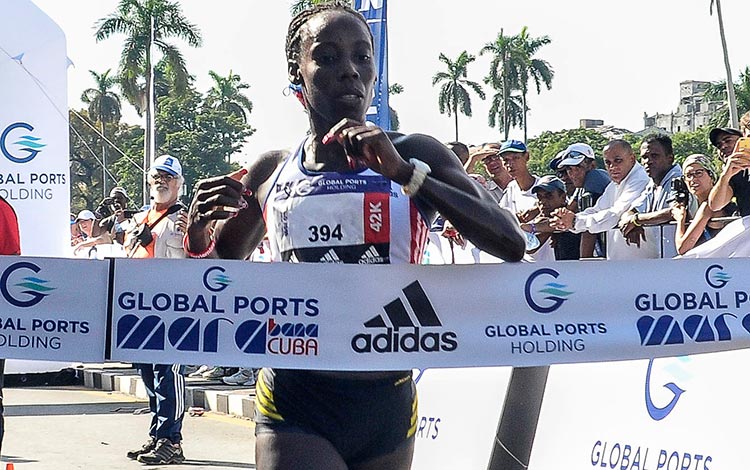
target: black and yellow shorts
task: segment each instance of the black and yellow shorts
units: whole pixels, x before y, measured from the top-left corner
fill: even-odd
[[[256,403],[255,412],[256,434],[268,432],[298,432],[318,435],[328,440],[348,464],[363,462],[392,452],[415,434],[417,422],[417,401],[416,388],[409,371],[395,373],[392,377],[370,380],[330,377],[313,372],[300,370],[262,369],[256,385]]]

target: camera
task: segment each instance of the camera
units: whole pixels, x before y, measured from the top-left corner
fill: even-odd
[[[136,249],[138,245],[145,247],[149,245],[153,240],[153,236],[150,227],[145,223],[135,227],[130,234],[130,251]]]
[[[687,186],[683,177],[674,178],[671,182],[671,194],[672,192],[671,200],[679,204],[687,206],[689,201],[689,194]]]

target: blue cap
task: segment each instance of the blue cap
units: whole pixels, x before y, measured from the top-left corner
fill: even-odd
[[[552,170],[554,171],[558,171],[559,164],[563,161],[565,156],[566,156],[566,150],[561,150],[563,151],[558,152],[554,158],[548,163],[548,167]]]
[[[509,140],[504,142],[503,142],[498,152],[501,154],[505,152],[523,153],[527,152],[527,148],[525,144],[521,141],[517,140]]]
[[[548,176],[541,177],[532,188],[531,191],[534,195],[540,190],[544,190],[548,192],[552,192],[555,190],[565,192],[565,185],[563,181],[556,177],[551,175],[546,175]]]

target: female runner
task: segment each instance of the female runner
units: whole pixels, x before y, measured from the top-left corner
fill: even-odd
[[[289,25],[286,48],[289,80],[300,87],[312,130],[296,150],[266,152],[247,168],[231,175],[199,181],[190,209],[185,248],[191,256],[245,259],[267,233],[274,261],[368,263],[419,263],[431,221],[438,212],[479,248],[507,261],[519,261],[525,252],[524,239],[513,215],[497,206],[490,195],[469,178],[454,155],[442,143],[428,136],[394,134],[364,123],[376,79],[372,35],[362,15],[340,4],[323,4],[298,14]],[[410,371],[344,372],[262,369],[256,387],[256,461],[258,469],[409,469],[412,459],[417,412],[415,388]]]

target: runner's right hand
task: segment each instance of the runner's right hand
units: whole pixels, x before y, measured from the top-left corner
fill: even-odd
[[[247,174],[247,169],[241,169],[230,174],[201,180],[196,184],[195,193],[188,212],[188,234],[195,234],[203,232],[217,221],[224,220],[234,217],[242,209],[248,205],[242,196],[245,191],[244,185],[241,181],[242,177]]]

